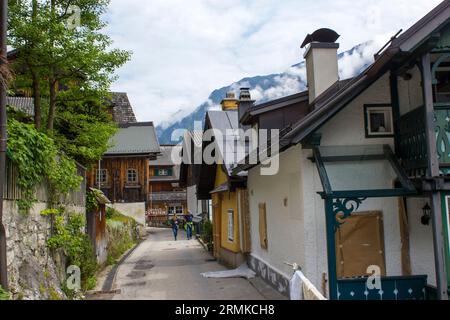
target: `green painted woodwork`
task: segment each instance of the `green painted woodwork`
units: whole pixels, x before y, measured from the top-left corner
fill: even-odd
[[[337,287],[338,293],[338,300],[424,300],[428,299],[427,290],[427,275],[419,275],[417,276],[405,276],[383,277],[381,279],[381,289],[369,289],[367,286],[367,277],[354,278],[350,279],[339,279]]]
[[[439,108],[435,110],[436,135],[437,143],[437,151],[440,164],[450,164],[450,108],[442,109],[444,108]]]
[[[450,25],[448,25],[440,31],[439,38],[439,39],[435,47],[435,49],[440,50],[450,49]]]
[[[443,193],[442,196],[442,202],[441,200],[442,207],[442,211],[441,209],[442,215],[443,227],[445,243],[445,251],[447,278],[447,283],[450,288],[450,235],[449,230],[450,232],[449,218],[450,218],[448,210],[447,205],[446,197],[450,197],[450,193]]]
[[[348,217],[350,217],[353,212],[357,210],[361,204],[367,198],[334,198],[333,201],[333,207],[334,229],[335,231],[343,224]]]

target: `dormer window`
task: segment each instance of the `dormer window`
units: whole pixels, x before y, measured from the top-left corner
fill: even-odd
[[[394,135],[394,129],[393,120],[392,109],[391,105],[383,104],[377,105],[364,105],[365,118],[366,136],[368,138],[391,137]]]

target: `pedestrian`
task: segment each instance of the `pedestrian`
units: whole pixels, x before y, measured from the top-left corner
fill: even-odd
[[[177,237],[179,225],[178,219],[176,214],[175,214],[170,221],[170,224],[173,232],[174,240],[177,241]]]
[[[192,211],[188,211],[188,213],[185,217],[186,223],[186,232],[187,238],[189,241],[192,237],[193,225],[193,216],[191,212]]]

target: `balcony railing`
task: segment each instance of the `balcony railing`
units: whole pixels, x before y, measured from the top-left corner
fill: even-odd
[[[410,176],[425,176],[428,165],[427,142],[425,122],[425,111],[423,106],[407,113],[400,118],[397,124],[399,128],[400,137],[399,144],[399,155],[405,168]],[[435,105],[436,142],[436,147],[441,170],[442,174],[450,174],[450,105]]]
[[[427,275],[418,275],[416,276],[406,276],[384,277],[381,278],[381,289],[369,289],[367,282],[367,277],[344,279],[338,280],[338,299],[341,300],[428,300],[427,279]]]
[[[171,192],[153,192],[148,195],[148,200],[151,201],[186,201],[187,197],[187,195],[186,191],[173,191]]]

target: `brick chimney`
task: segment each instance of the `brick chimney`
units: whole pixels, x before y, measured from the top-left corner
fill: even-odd
[[[235,93],[233,92],[228,92],[226,95],[226,96],[221,102],[222,109],[223,111],[236,110],[238,109],[238,101],[235,96]]]
[[[239,121],[241,121],[242,117],[245,113],[248,110],[253,106],[255,101],[251,99],[250,88],[242,87],[244,88],[240,88],[239,103],[239,108],[238,113]]]
[[[340,37],[334,30],[324,28],[315,31],[314,33],[307,35],[301,47],[302,49],[307,45],[304,55],[306,61],[307,77],[307,82],[309,93],[309,103],[313,102],[317,97],[337,81],[339,80],[338,71],[337,51],[339,47],[339,44],[334,42]]]

